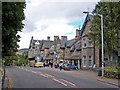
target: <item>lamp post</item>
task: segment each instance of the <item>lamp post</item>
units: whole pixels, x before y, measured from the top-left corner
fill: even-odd
[[[56,64],[57,62],[57,53],[56,55]]]
[[[97,14],[98,15],[101,17],[101,28],[102,40],[102,79],[104,76],[104,51],[103,38],[103,15]],[[89,13],[93,14],[90,12],[82,12],[84,13],[88,13],[89,15]]]
[[[56,56],[56,63],[57,61],[57,51],[54,51],[54,55]]]

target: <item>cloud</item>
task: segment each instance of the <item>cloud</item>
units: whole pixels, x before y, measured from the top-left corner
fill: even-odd
[[[32,36],[36,39],[41,39],[39,40],[46,39],[47,39],[47,36],[50,36],[52,40],[54,36],[55,35],[59,35],[59,36],[68,34],[68,39],[71,39],[75,37],[76,28],[79,28],[79,24],[81,28],[84,21],[84,19],[86,15],[82,13],[84,12],[82,11],[92,11],[94,9],[95,5],[98,0],[90,2],[89,2],[85,0],[86,2],[79,0],[48,0],[30,0],[30,3],[27,3],[25,11],[25,17],[26,17],[24,21],[25,27],[22,33],[17,33],[21,35],[21,42],[19,43],[20,47],[20,48],[27,47],[29,46],[28,42],[29,43]]]

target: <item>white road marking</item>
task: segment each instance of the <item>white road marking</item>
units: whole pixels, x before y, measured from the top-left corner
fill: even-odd
[[[64,86],[68,86],[66,84],[58,80],[54,79],[53,80],[58,82],[59,83],[63,84]]]
[[[76,85],[70,82],[63,79],[59,79],[70,84],[74,86],[76,86]]]
[[[43,74],[40,74],[40,75],[48,78],[49,77]]]

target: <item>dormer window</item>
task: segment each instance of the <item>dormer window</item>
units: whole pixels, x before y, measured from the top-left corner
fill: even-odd
[[[35,44],[35,48],[39,48],[39,44],[40,44],[38,40],[37,41]]]

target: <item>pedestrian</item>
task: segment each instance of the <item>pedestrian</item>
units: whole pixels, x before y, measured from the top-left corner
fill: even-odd
[[[51,66],[51,62],[49,62],[50,67]]]
[[[51,63],[51,69],[53,67],[53,63]]]
[[[44,66],[45,68],[45,64],[44,62]]]
[[[94,63],[93,68],[94,73],[95,71],[95,69],[96,65]]]
[[[62,66],[60,62],[59,66],[60,68],[60,72],[62,70]]]

